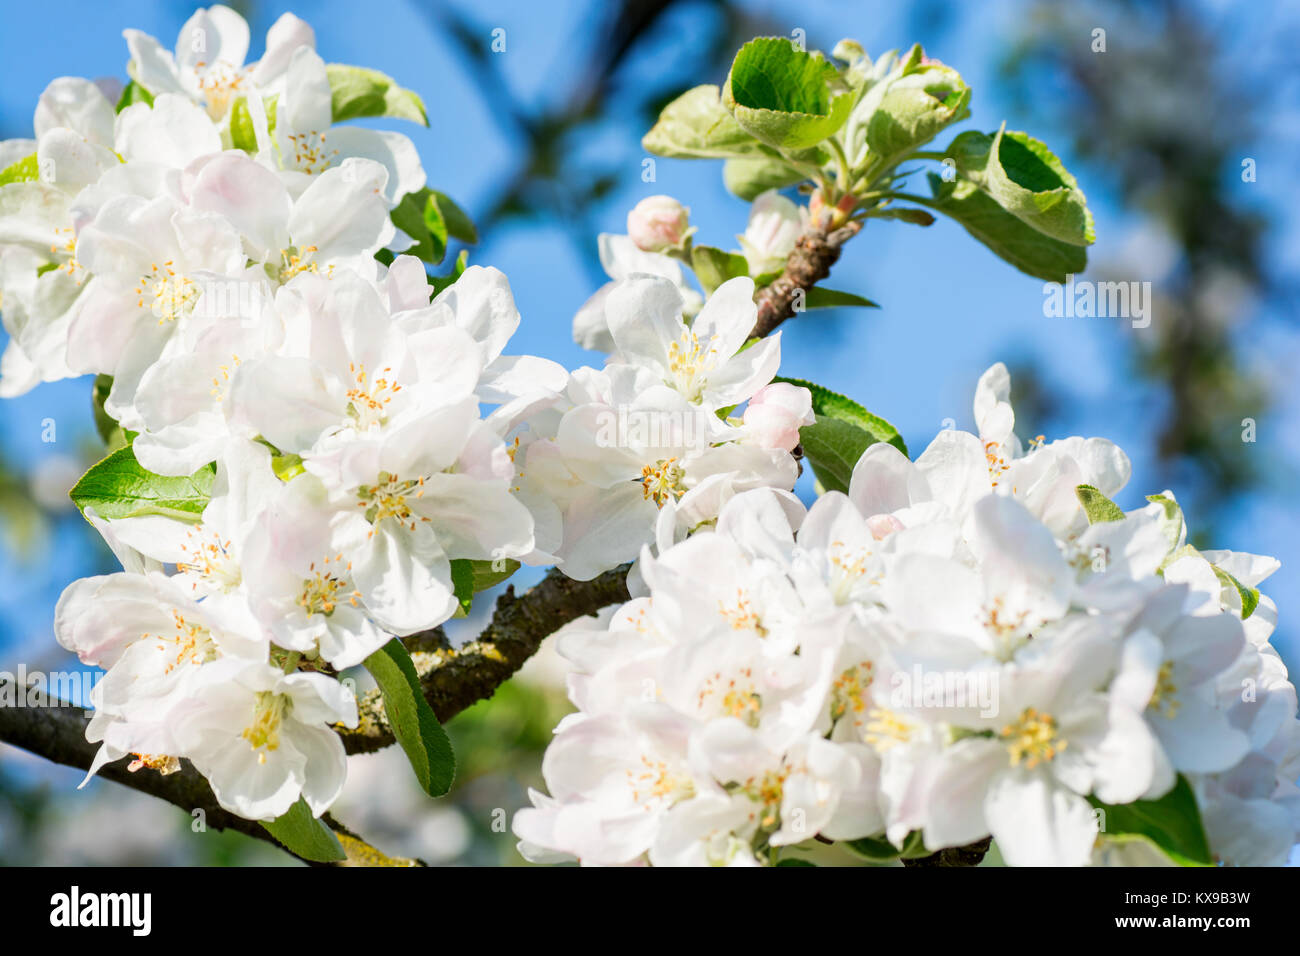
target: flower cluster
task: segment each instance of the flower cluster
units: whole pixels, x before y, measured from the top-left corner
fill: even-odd
[[[435,298],[420,260],[399,254],[386,269],[375,256],[411,245],[389,218],[397,199],[425,185],[412,142],[402,135],[331,124],[331,86],[308,25],[287,13],[269,30],[265,57],[247,66],[248,25],[224,6],[196,12],[181,32],[174,57],[149,36],[127,30],[131,74],[149,97],[116,111],[100,85],[69,77],[50,83],[35,112],[36,141],[6,141],[2,158],[32,154],[32,175],[0,187],[0,252],[7,346],[3,390],[14,395],[42,381],[92,372],[112,379],[102,408],[129,440],[126,464],[141,481],[211,486],[197,515],[159,500],[124,515],[87,513],[120,557],[126,570],[73,583],[60,599],[55,626],[60,643],[108,672],[96,688],[89,737],[102,743],[95,767],[133,753],[139,765],[168,772],[186,757],[208,778],[222,806],[248,817],[271,820],[301,797],[319,815],[342,788],[347,760],[333,724],[356,725],[357,707],[350,683],[337,679],[393,638],[439,625],[458,609],[449,562],[520,559],[534,550],[532,516],[511,494],[511,452],[481,401],[504,407],[563,389],[568,376],[550,362],[501,355],[519,320],[504,275],[474,266]],[[251,125],[251,148],[236,148],[241,122]]]
[[[1295,690],[1269,641],[1277,609],[1254,589],[1278,562],[1249,554],[1197,551],[1187,545],[1180,509],[1167,492],[1127,515],[1108,500],[1129,480],[1130,462],[1117,446],[1101,439],[1017,440],[1006,372],[999,364],[983,375],[974,400],[978,434],[945,429],[914,463],[888,443],[871,445],[856,464],[848,494],[828,491],[807,510],[788,493],[753,489],[724,504],[715,526],[641,557],[644,592],[594,624],[562,632],[559,650],[573,664],[568,693],[579,711],[562,721],[543,761],[547,787],[514,821],[524,855],[537,861],[576,858],[589,865],[752,865],[774,861],[783,848],[817,838],[846,841],[875,856],[890,846],[913,855],[992,837],[1010,865],[1160,862],[1195,850],[1138,838],[1125,823],[1125,804],[1160,800],[1155,817],[1199,811],[1214,859],[1236,865],[1284,862],[1300,825],[1300,736]]]
[[[608,313],[622,356],[618,363],[573,374],[542,358],[502,354],[520,319],[504,275],[473,265],[435,296],[422,261],[403,252],[418,242],[394,225],[393,208],[425,187],[425,175],[409,138],[334,123],[336,89],[307,24],[287,13],[269,29],[263,59],[248,64],[249,26],[231,9],[198,10],[183,27],[173,55],[151,37],[128,29],[130,88],[65,77],[50,83],[35,110],[35,139],[0,143],[0,291],[8,333],[0,394],[17,395],[44,381],[96,373],[115,451],[92,474],[113,490],[107,505],[82,506],[123,563],[124,571],[74,582],[59,601],[55,626],[59,643],[108,672],[94,692],[90,740],[102,742],[94,767],[134,754],[133,765],[171,773],[186,757],[208,778],[221,805],[246,817],[271,820],[302,798],[318,816],[340,792],[346,771],[345,749],[332,725],[358,723],[352,683],[339,678],[397,637],[431,629],[456,614],[465,600],[452,562],[509,570],[516,561],[557,564],[574,577],[589,578],[632,558],[666,521],[687,528],[714,518],[727,496],[753,487],[794,485],[798,426],[810,416],[808,391],[772,382],[779,359],[779,339],[741,350],[756,315],[748,279],[719,290],[689,328],[674,285],[636,274],[608,295]],[[756,411],[731,420],[725,414],[748,399]]]

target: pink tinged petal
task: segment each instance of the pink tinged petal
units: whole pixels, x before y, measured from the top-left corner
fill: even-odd
[[[293,55],[299,47],[315,48],[315,35],[310,25],[293,14],[286,12],[279,17],[267,32],[265,53],[255,66],[251,78],[255,86],[263,87],[280,77],[288,67]]]
[[[216,156],[203,165],[189,188],[190,203],[196,209],[220,215],[233,224],[252,246],[257,258],[278,264],[281,250],[289,244],[289,234],[286,224],[292,207],[289,194],[280,180],[273,172],[241,152],[231,151]]]

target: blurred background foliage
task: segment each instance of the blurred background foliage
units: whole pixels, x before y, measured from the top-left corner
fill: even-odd
[[[726,246],[744,227],[746,207],[723,190],[719,164],[658,160],[649,181],[639,141],[666,102],[692,85],[722,81],[736,47],[754,35],[805,36],[808,47],[828,50],[843,36],[855,37],[873,54],[921,41],[929,54],[959,69],[974,89],[974,126],[1026,129],[1052,146],[1079,179],[1099,220],[1087,278],[1150,281],[1156,295],[1152,325],[1139,331],[1122,321],[1046,319],[1041,285],[1002,265],[950,223],[923,230],[874,224],[847,248],[834,283],[883,303],[871,313],[832,310],[786,323],[783,371],[844,391],[895,422],[918,451],[949,418],[968,428],[975,378],[996,359],[1011,365],[1021,435],[1098,434],[1117,440],[1134,459],[1134,481],[1119,503],[1136,508],[1143,494],[1173,487],[1188,509],[1198,544],[1278,554],[1285,568],[1264,588],[1279,599],[1284,624],[1275,641],[1288,663],[1299,664],[1288,612],[1300,578],[1300,522],[1293,491],[1300,454],[1300,353],[1295,306],[1300,265],[1300,224],[1292,188],[1300,171],[1300,14],[1284,3],[1223,4],[1212,0],[1000,0],[979,4],[813,0],[629,0],[543,4],[485,0],[364,6],[333,0],[295,9],[312,23],[325,59],[379,67],[425,96],[431,129],[397,126],[415,139],[433,184],[467,206],[485,239],[470,260],[500,267],[510,276],[525,321],[511,347],[573,365],[600,361],[569,341],[568,319],[605,277],[596,256],[596,233],[624,231],[625,212],[643,196],[668,191],[690,206],[704,242]],[[422,796],[397,750],[354,758],[337,816],[385,851],[443,864],[519,864],[508,817],[541,782],[541,754],[566,705],[562,663],[548,649],[520,677],[449,724],[460,767],[453,795],[435,803]],[[49,628],[57,594],[74,577],[113,570],[112,557],[66,501],[67,488],[98,453],[86,380],[46,386],[0,409],[0,670],[68,668]],[[79,774],[0,745],[0,864],[285,863],[278,851],[238,835],[198,834],[186,813],[103,781],[76,791]],[[171,44],[193,5],[165,1],[120,8],[76,0],[55,26],[35,7],[14,12],[0,41],[0,138],[31,135],[31,112],[42,87],[56,75],[121,76],[126,54],[118,32],[133,25]],[[289,5],[249,0],[234,4],[252,23],[254,56],[268,25]],[[487,594],[453,633],[465,638],[491,610]],[[1256,422],[1257,441],[1243,443],[1243,419]],[[58,440],[41,440],[52,420]]]

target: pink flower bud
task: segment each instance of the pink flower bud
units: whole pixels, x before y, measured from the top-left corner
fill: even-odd
[[[628,235],[639,249],[649,252],[662,252],[679,245],[686,238],[689,224],[689,209],[670,196],[660,195],[643,199],[629,212],[627,222]]]
[[[806,388],[778,382],[770,384],[758,390],[750,400],[743,417],[744,425],[761,448],[792,451],[799,441],[799,428],[815,421],[811,408],[811,394]]]

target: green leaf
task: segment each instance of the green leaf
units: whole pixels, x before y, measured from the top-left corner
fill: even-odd
[[[126,108],[136,103],[144,103],[152,106],[154,98],[152,94],[137,82],[132,80],[125,85],[116,107],[116,112],[120,113]]]
[[[887,207],[870,212],[871,218],[893,219],[920,226],[927,227],[935,223],[935,217],[927,211],[910,207]]]
[[[432,217],[436,217],[437,221],[441,223],[446,235],[469,244],[476,244],[478,240],[477,229],[468,215],[448,195],[436,190],[429,190],[429,196],[425,210],[426,223],[433,229]]]
[[[302,797],[283,815],[270,822],[262,821],[262,825],[284,847],[301,858],[315,862],[334,862],[346,860],[346,854],[334,833],[324,822],[313,816],[308,805]]]
[[[1258,589],[1245,586],[1234,576],[1216,565],[1210,564],[1223,586],[1235,589],[1239,596],[1241,603],[1241,620],[1248,619],[1254,612],[1258,606],[1260,599],[1260,593]]]
[[[748,275],[748,264],[743,255],[709,246],[693,246],[691,250],[692,268],[707,294],[711,294],[720,285],[732,278]]]
[[[1088,264],[1085,248],[1053,239],[1035,230],[1005,210],[993,199],[969,181],[946,183],[937,175],[931,173],[929,179],[935,199],[929,200],[914,196],[910,198],[952,218],[965,228],[967,232],[997,255],[1025,273],[1049,282],[1063,283],[1069,275],[1082,273]]]
[[[160,476],[146,470],[135,460],[132,448],[128,445],[115,451],[91,467],[81,478],[70,492],[70,497],[82,512],[92,506],[101,518],[116,519],[146,515],[163,515],[180,521],[197,522],[209,499],[216,469],[210,463],[189,476]]]
[[[1081,484],[1076,487],[1076,495],[1084,509],[1090,524],[1105,522],[1122,521],[1126,517],[1124,511],[1117,505],[1093,486],[1085,484]]]
[[[740,198],[751,202],[761,194],[771,189],[780,189],[802,181],[808,177],[804,173],[777,159],[766,157],[729,158],[724,164],[723,171],[724,186],[732,193]]]
[[[235,148],[251,153],[257,152],[257,143],[254,128],[246,97],[239,97],[234,103],[231,109],[230,120],[230,129],[232,144]]]
[[[415,668],[408,652],[398,639],[394,638],[364,661],[365,666],[377,682],[383,698],[387,718],[397,740],[404,750],[422,788],[433,797],[441,796],[448,792],[455,776],[455,760],[449,739],[423,695]]]
[[[390,213],[393,224],[415,240],[415,245],[405,250],[405,254],[413,255],[426,262],[436,264],[441,262],[445,256],[447,234],[446,229],[440,218],[433,220],[438,230],[435,234],[426,215],[432,191],[426,187],[417,192],[404,195]]]
[[[392,78],[377,70],[341,64],[328,64],[326,68],[331,90],[332,120],[338,122],[360,117],[392,117],[411,120],[427,127],[428,122],[426,110],[420,97],[412,91],[399,87]]]
[[[843,846],[855,855],[868,861],[880,863],[888,862],[899,858],[902,851],[886,839],[882,838],[863,838],[841,842]]]
[[[17,161],[0,171],[0,187],[16,183],[35,181],[39,179],[39,167],[37,154],[35,153]]]
[[[1009,213],[1039,232],[1070,245],[1083,246],[1095,242],[1094,222],[1084,195],[1074,178],[1055,155],[1040,141],[1018,131],[1007,131],[1004,124],[995,134],[987,135],[972,131],[959,135],[948,148],[947,155],[955,160],[959,173],[975,184]]]
[[[883,441],[893,445],[906,455],[907,449],[896,428],[845,396],[810,382],[791,378],[779,377],[773,380],[808,388],[812,394],[812,406],[817,421],[800,429],[800,444],[819,481],[826,490],[835,490],[847,493],[854,467],[864,451],[872,444]]]
[[[853,293],[833,290],[818,286],[808,291],[805,298],[805,309],[829,308],[846,306],[876,308],[880,307],[877,303]]]
[[[809,860],[800,858],[789,857],[780,860],[774,865],[777,867],[816,867],[817,864]]]
[[[1105,811],[1102,838],[1120,842],[1137,839],[1147,841],[1183,866],[1213,866],[1214,862],[1192,789],[1184,776],[1180,774],[1173,789],[1159,800],[1141,800],[1121,805],[1107,805],[1089,796],[1089,802],[1096,808]]]
[[[971,91],[957,72],[941,64],[927,64],[905,73],[890,83],[866,123],[866,136],[869,150],[888,167],[895,164],[897,159],[927,143],[946,127],[968,116]]]
[[[832,136],[847,120],[855,99],[853,92],[843,81],[837,69],[820,54],[798,49],[788,38],[764,37],[747,42],[737,53],[722,92],[722,103],[732,114],[740,127],[762,142],[781,150],[798,150],[812,147]]]
[[[273,472],[281,481],[288,481],[305,471],[303,460],[300,455],[293,453],[273,453],[271,460]]]
[[[665,107],[656,123],[642,139],[643,148],[657,156],[684,158],[725,158],[764,154],[763,146],[742,129],[720,101],[718,86],[702,85],[685,92]]]
[[[462,614],[467,614],[471,608],[473,596],[477,593],[486,590],[507,579],[520,567],[519,562],[507,558],[499,562],[488,560],[453,559],[450,564],[454,592],[459,602]]]

